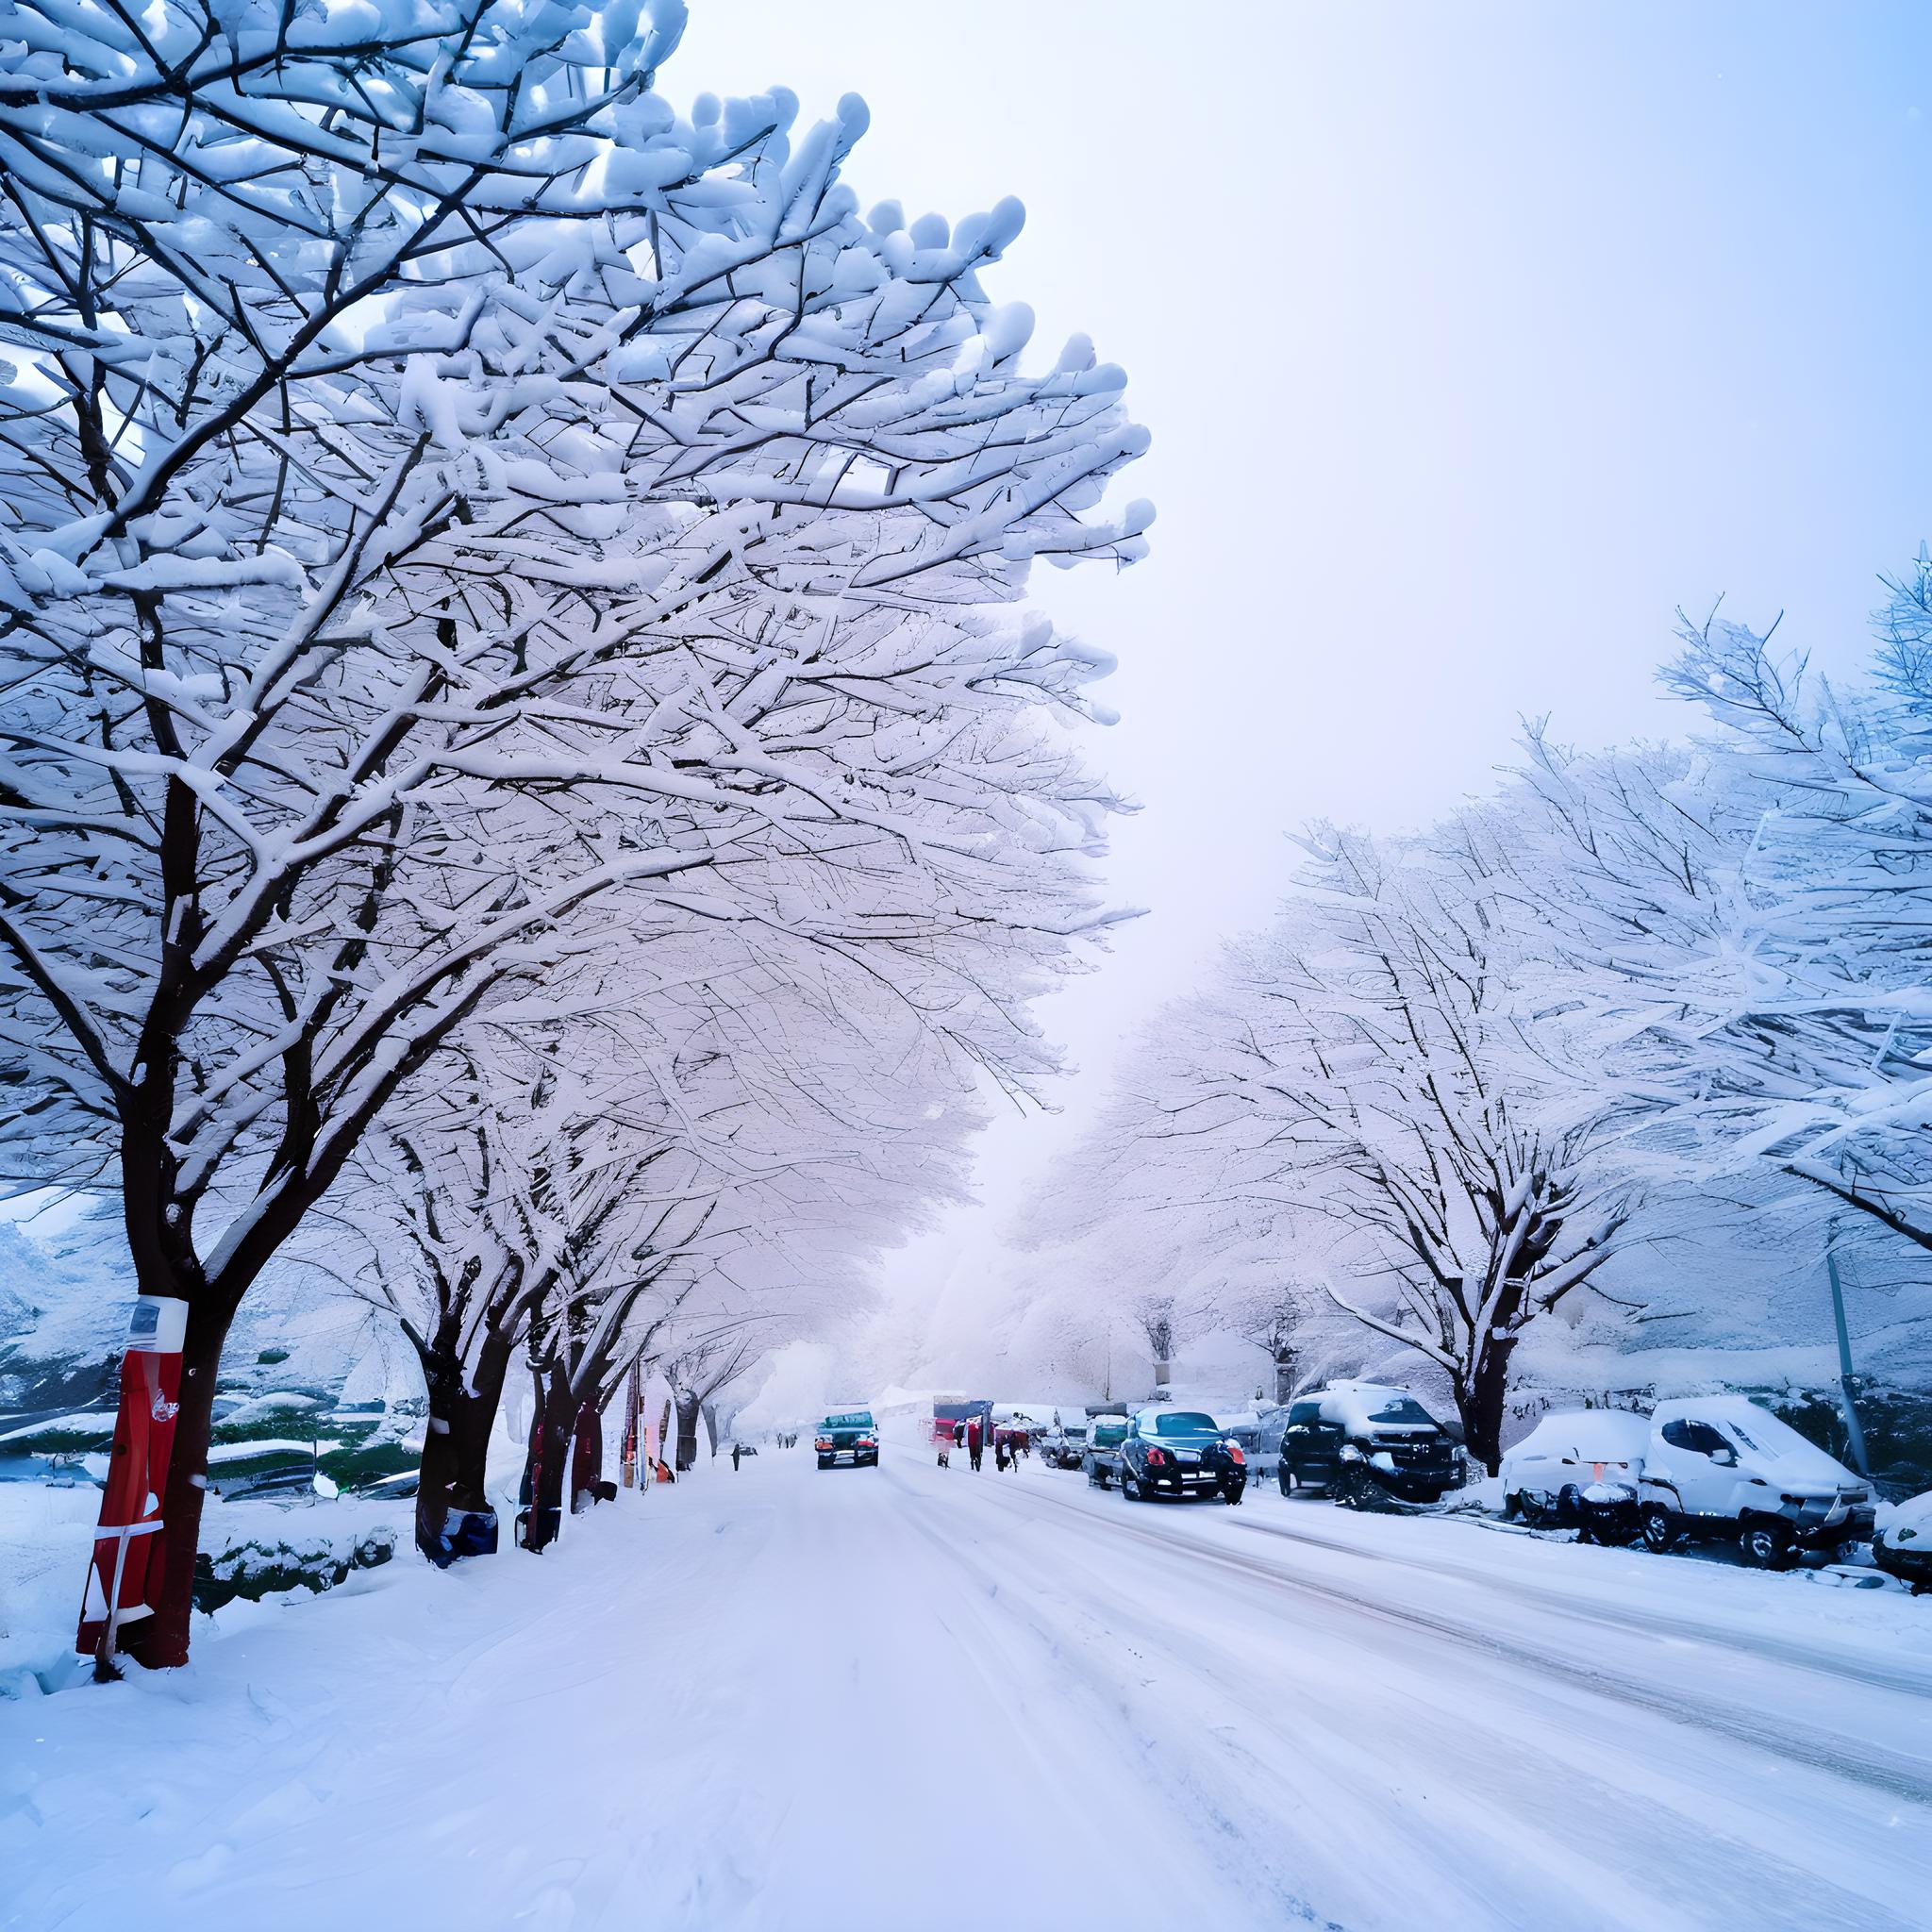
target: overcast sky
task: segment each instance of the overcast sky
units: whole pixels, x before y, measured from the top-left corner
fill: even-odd
[[[1142,811],[1118,827],[1109,875],[1118,898],[1151,908],[1102,969],[1044,1010],[1081,1065],[1058,1120],[1004,1124],[981,1159],[986,1207],[900,1258],[901,1288],[972,1287],[1024,1182],[1105,1091],[1114,1042],[1190,982],[1220,937],[1263,917],[1288,869],[1282,831],[1316,815],[1392,827],[1421,822],[1488,781],[1524,713],[1552,713],[1559,735],[1589,742],[1686,727],[1652,683],[1679,606],[1769,622],[1827,661],[1851,660],[1879,586],[1932,532],[1924,248],[1932,164],[1932,8],[1884,6],[1159,4],[1159,0],[691,0],[691,26],[661,81],[673,97],[791,86],[811,118],[858,91],[873,120],[846,175],[862,196],[958,216],[1017,193],[1029,222],[989,287],[1037,309],[1041,355],[1079,328],[1130,373],[1129,402],[1155,442],[1126,482],[1159,507],[1150,560],[1127,573],[1041,573],[1038,598],[1122,662],[1105,695],[1124,715],[1093,751]]]

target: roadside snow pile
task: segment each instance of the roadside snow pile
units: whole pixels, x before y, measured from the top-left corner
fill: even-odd
[[[386,1564],[408,1541],[409,1503],[348,1497],[210,1502],[204,1514],[194,1597],[199,1610],[222,1609],[224,1618],[254,1614],[246,1606],[288,1591],[320,1591],[334,1588],[355,1572]],[[59,1486],[0,1482],[0,1699],[37,1695],[71,1684],[81,1668],[72,1651],[83,1578],[100,1507],[100,1491],[91,1485]]]

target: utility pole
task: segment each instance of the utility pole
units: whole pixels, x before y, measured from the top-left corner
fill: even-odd
[[[1835,1252],[1827,1246],[1826,1266],[1831,1291],[1840,1361],[1840,1385],[1850,1456],[1857,1472],[1869,1482],[1871,1474],[1862,1430],[1856,1411],[1852,1381],[1853,1373],[1842,1290]]]

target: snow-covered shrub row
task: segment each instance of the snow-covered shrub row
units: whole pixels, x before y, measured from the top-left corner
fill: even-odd
[[[1835,691],[1745,629],[1714,625],[1688,635],[1668,682],[1705,708],[1704,733],[1688,742],[1579,753],[1535,730],[1507,782],[1419,835],[1391,837],[1315,825],[1272,921],[1227,947],[1208,986],[1152,1023],[1134,1045],[1108,1112],[1042,1188],[1033,1236],[1081,1243],[1041,1263],[1068,1329],[1091,1328],[1096,1303],[1136,1327],[1177,1295],[1183,1325],[1241,1328],[1308,1379],[1366,1362],[1418,1371],[1458,1409],[1473,1450],[1492,1471],[1526,1372],[1557,1388],[1574,1386],[1576,1342],[1677,1341],[1675,1368],[1609,1375],[1609,1385],[1662,1389],[1770,1373],[1815,1389],[1832,1373],[1824,1251],[1839,1249],[1886,1373],[1924,1386],[1932,1240],[1932,564],[1922,563],[1881,614],[1877,659],[1857,690]],[[1819,1345],[1782,1364],[1740,1359],[1802,1336]],[[1894,1434],[1911,1440],[1909,1387]]]
[[[340,1527],[305,1518],[300,1532],[286,1539],[251,1539],[216,1551],[203,1550],[196,1557],[192,1593],[193,1608],[209,1613],[237,1599],[256,1602],[268,1595],[301,1588],[319,1594],[343,1582],[355,1571],[378,1567],[393,1559],[398,1538],[393,1525]]]
[[[0,326],[14,353],[0,392],[0,1154],[11,1178],[116,1191],[134,1285],[188,1303],[187,1376],[165,1510],[166,1602],[131,1635],[150,1662],[181,1657],[212,1393],[236,1310],[276,1270],[331,1274],[407,1315],[429,1382],[429,1441],[467,1436],[521,1352],[544,1381],[540,1515],[559,1485],[561,1442],[637,1356],[787,1309],[803,1286],[842,1279],[947,1190],[981,1078],[1023,1090],[1053,1063],[1024,1010],[1104,921],[1082,870],[1114,800],[1054,734],[1108,662],[1034,617],[1009,618],[1033,559],[1133,558],[1149,512],[1097,513],[1107,483],[1143,445],[1085,338],[1024,368],[1030,315],[989,301],[978,279],[1019,232],[1017,203],[958,222],[858,206],[838,175],[867,118],[856,98],[805,129],[788,92],[675,108],[656,85],[682,25],[681,2],[160,0],[139,16],[61,0],[0,0]],[[459,1466],[425,1484],[425,1543],[461,1496]]]

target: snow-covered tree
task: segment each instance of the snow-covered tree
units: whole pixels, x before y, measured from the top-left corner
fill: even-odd
[[[1322,830],[1308,838],[1309,861],[1275,924],[1232,948],[1211,989],[1164,1014],[1142,1036],[1099,1133],[1078,1158],[1091,1196],[1077,1217],[1096,1224],[1138,1196],[1140,1219],[1167,1219],[1176,1236],[1173,1280],[1210,1283],[1264,1246],[1274,1251],[1284,1293],[1317,1280],[1336,1309],[1437,1367],[1449,1386],[1474,1455],[1494,1467],[1512,1354],[1524,1329],[1591,1278],[1613,1251],[1631,1207],[1625,1176],[1604,1158],[1610,1118],[1599,1105],[1577,1106],[1564,1070],[1513,995],[1507,903],[1492,893],[1482,828],[1457,823],[1429,841],[1384,841]],[[1293,1344],[1279,1318],[1268,1329],[1276,1351]]]
[[[1932,1247],[1932,1156],[1924,1132],[1932,1051],[1932,984],[1923,961],[1923,937],[1932,920],[1931,575],[1924,564],[1881,614],[1881,645],[1872,679],[1838,689],[1745,627],[1711,623],[1688,632],[1668,684],[1704,708],[1712,728],[1691,747],[1638,747],[1579,755],[1534,736],[1528,763],[1493,807],[1507,820],[1539,939],[1540,980],[1602,1095],[1641,1124],[1630,1153],[1661,1174],[1688,1170],[1714,1179],[1782,1174],[1922,1247]]]
[[[990,306],[975,278],[1018,229],[1015,205],[958,225],[857,214],[837,168],[864,124],[857,102],[793,142],[789,94],[674,111],[651,88],[681,8],[441,0],[405,9],[166,0],[143,16],[12,0],[0,43],[0,325],[23,353],[0,402],[0,1044],[11,1103],[0,1128],[12,1172],[90,1185],[116,1168],[139,1287],[189,1305],[182,1412],[166,1501],[166,1603],[129,1635],[150,1662],[180,1660],[214,1371],[234,1308],[392,1099],[494,1002],[544,976],[585,917],[751,922],[849,957],[912,958],[940,1029],[961,980],[989,966],[1023,1066],[1038,1058],[1018,1008],[1095,916],[1067,856],[1092,845],[1108,796],[1023,712],[1079,708],[1096,656],[983,608],[1017,597],[1033,557],[1133,556],[1140,524],[1086,517],[1141,440],[1083,342],[1039,375],[1020,372],[1025,313]]]

